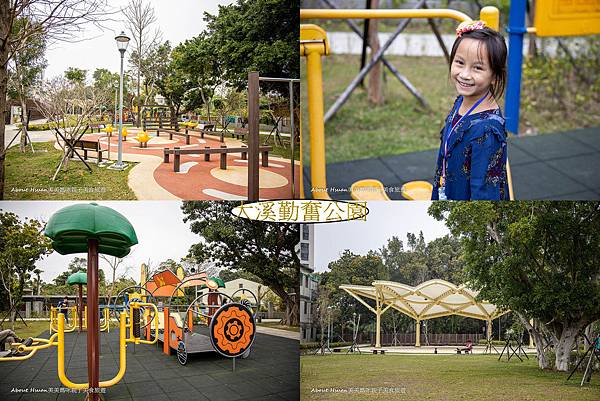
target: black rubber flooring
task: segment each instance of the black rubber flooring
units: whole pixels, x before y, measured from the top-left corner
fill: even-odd
[[[561,133],[522,137],[511,137],[509,141],[508,154],[512,172],[514,193],[517,200],[600,200],[600,127],[582,129]],[[395,200],[402,200],[400,188],[404,182],[418,180],[433,181],[437,150],[431,150],[399,155],[337,163],[327,164],[327,183],[329,188],[336,188],[329,193],[332,198],[342,200],[351,200],[349,189],[353,182],[361,179],[372,178],[380,180],[388,190],[388,196]],[[306,197],[310,196],[310,168],[305,166],[303,173]]]
[[[187,364],[181,367],[175,354],[168,356],[162,353],[162,345],[127,345],[127,368],[124,378],[115,386],[107,388],[103,396],[105,400],[181,401],[196,400],[219,400],[223,401],[246,400],[299,400],[299,341],[257,333],[250,357],[236,360],[236,370],[232,372],[232,360],[213,353],[189,355]],[[60,383],[57,373],[57,347],[39,351],[30,359],[18,362],[0,362],[0,400],[8,401],[84,399],[85,393],[72,393]],[[87,382],[86,334],[66,333],[65,358],[67,377],[74,382]],[[118,370],[118,329],[113,332],[101,334],[100,380],[108,380],[114,377]],[[14,393],[12,389],[29,390],[30,393]],[[49,333],[45,332],[40,337],[49,339]],[[31,389],[44,392],[31,393]]]

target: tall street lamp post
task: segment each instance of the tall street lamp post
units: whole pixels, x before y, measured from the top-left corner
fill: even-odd
[[[122,141],[123,119],[123,77],[124,73],[123,69],[124,57],[130,38],[122,31],[119,35],[115,37],[116,43],[121,56],[120,75],[120,86],[119,90],[120,94],[119,99],[119,126],[118,149],[118,156],[117,163],[110,167],[114,168],[112,169],[122,170],[126,168],[126,164],[123,163],[122,158]]]

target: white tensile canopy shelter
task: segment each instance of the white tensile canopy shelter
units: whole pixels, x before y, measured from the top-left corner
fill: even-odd
[[[488,340],[491,333],[492,320],[499,317],[508,312],[507,310],[500,310],[494,305],[488,302],[476,300],[478,293],[464,285],[456,285],[444,280],[435,279],[422,283],[415,287],[397,282],[387,281],[374,281],[371,286],[353,285],[341,285],[340,287],[364,305],[371,311],[376,314],[376,342],[375,347],[381,347],[380,334],[381,330],[380,323],[381,317],[389,308],[393,308],[406,315],[416,320],[416,341],[415,346],[420,347],[420,321],[446,316],[458,315],[487,321]],[[365,301],[370,299],[375,301],[375,308]]]

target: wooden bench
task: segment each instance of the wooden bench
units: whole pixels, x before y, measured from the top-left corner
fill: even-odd
[[[98,162],[102,162],[102,154],[103,150],[100,147],[100,142],[92,140],[81,139],[76,141],[73,145],[74,148],[80,149],[84,151],[84,160],[87,160],[87,151],[93,151],[97,153],[97,158]]]
[[[241,153],[242,160],[247,160],[248,148],[245,146],[233,148],[229,148],[225,145],[221,145],[220,148],[205,147],[204,149],[180,149],[178,146],[172,149],[164,148],[164,163],[170,163],[170,154],[174,154],[174,172],[180,172],[180,165],[181,155],[192,154],[204,154],[204,161],[210,161],[210,154],[220,154],[220,168],[224,170],[227,169],[227,154],[232,153]],[[273,150],[272,146],[259,146],[259,151],[262,155],[262,167],[268,167],[268,153]]]
[[[102,129],[105,129],[107,125],[107,124],[102,123],[99,123],[95,124],[90,124],[89,126],[91,133],[94,133],[94,130],[97,130],[98,133],[101,133]]]
[[[236,137],[234,138],[239,139],[241,138],[244,139],[248,134],[248,129],[246,128],[234,128],[234,132],[232,133],[232,137]]]
[[[204,138],[204,134],[211,135],[219,135],[220,137],[220,142],[224,144],[224,133],[222,132],[217,132],[213,130],[202,129],[194,128],[195,129],[189,128],[185,128],[185,133],[189,135],[189,132],[193,132],[198,133],[200,134],[200,138]],[[189,141],[186,140],[186,144],[189,144]],[[212,127],[214,128],[214,124]]]

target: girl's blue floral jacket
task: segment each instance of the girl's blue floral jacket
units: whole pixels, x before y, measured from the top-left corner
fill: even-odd
[[[448,157],[447,161],[445,193],[448,200],[509,200],[506,168],[507,156],[505,121],[500,110],[496,109],[472,114],[463,119],[457,126],[448,143]],[[442,140],[438,156],[432,195],[432,200],[438,200],[438,189],[442,172],[442,163],[444,155],[443,137],[445,129],[442,129],[441,136]],[[446,125],[451,123],[452,111],[446,119]],[[453,111],[459,98],[454,103]]]

